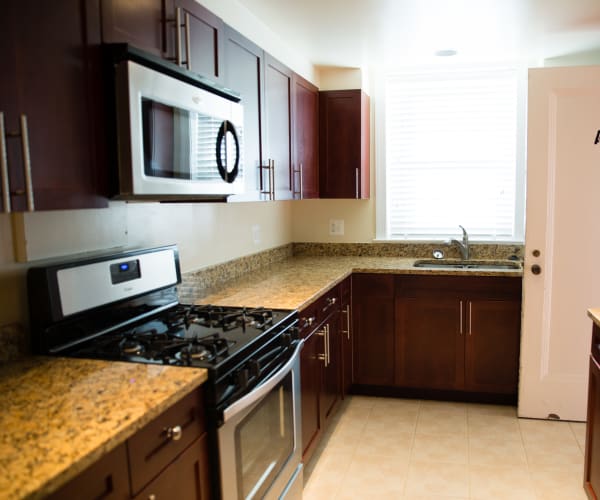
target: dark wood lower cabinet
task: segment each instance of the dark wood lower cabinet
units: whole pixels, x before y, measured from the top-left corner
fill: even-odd
[[[351,277],[347,277],[340,285],[341,305],[340,327],[341,359],[341,392],[343,397],[350,393],[353,382],[353,338],[352,319],[351,296]]]
[[[180,455],[158,476],[134,497],[139,500],[168,498],[183,500],[208,500],[210,496],[210,488],[207,479],[209,475],[209,457],[206,433],[191,445]]]
[[[301,355],[301,393],[302,415],[302,439],[303,457],[307,460],[314,450],[321,426],[321,421],[319,409],[319,394],[321,382],[321,368],[322,362],[319,358],[319,353],[322,353],[322,342],[317,334],[313,332],[305,339],[305,343]]]
[[[95,499],[122,500],[131,498],[130,493],[128,469],[127,452],[125,444],[121,444],[89,467],[60,489],[48,496],[47,500]]]
[[[466,312],[465,355],[465,389],[476,392],[516,394],[518,382],[520,341],[521,304],[520,295],[512,299],[472,299],[465,303]]]
[[[588,401],[584,472],[584,488],[590,500],[595,500],[600,497],[600,366],[598,363],[598,347],[600,340],[600,328],[594,323],[592,335],[592,346],[589,364]]]
[[[354,341],[353,345],[354,383],[362,385],[374,385],[385,386],[394,384],[395,342],[394,337],[394,324],[395,320],[394,305],[394,280],[392,275],[376,274],[353,274],[352,279],[352,305]]]
[[[460,330],[462,322],[460,301],[454,298],[424,297],[405,297],[399,296],[396,303],[396,375],[395,384],[411,387],[425,387],[433,389],[462,389],[464,382],[464,335]]]
[[[104,499],[119,500],[123,499],[173,498],[184,500],[208,500],[211,496],[209,449],[206,431],[202,388],[187,395],[141,429],[129,439],[107,454],[49,497],[53,500],[81,500]]]

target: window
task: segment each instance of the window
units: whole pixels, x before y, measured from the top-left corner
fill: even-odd
[[[519,120],[523,121],[524,109],[520,108],[518,70],[514,67],[445,67],[438,69],[405,71],[387,75],[385,85],[383,110],[384,143],[379,143],[378,156],[384,159],[383,177],[377,180],[385,186],[383,200],[378,200],[378,238],[386,239],[434,240],[454,237],[460,232],[458,225],[464,225],[473,241],[522,241],[524,222],[524,151],[525,129]]]

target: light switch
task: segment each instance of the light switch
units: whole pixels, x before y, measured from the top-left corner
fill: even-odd
[[[344,235],[344,220],[334,219],[330,219],[329,224],[329,234],[335,236],[340,236]]]
[[[256,224],[252,226],[252,235],[253,243],[256,245],[260,243],[261,241],[261,229],[260,225]]]

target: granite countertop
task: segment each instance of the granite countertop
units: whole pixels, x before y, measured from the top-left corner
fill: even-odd
[[[124,441],[151,420],[206,380],[207,370],[109,361],[38,357],[29,358],[0,365],[0,436],[0,498],[42,498],[67,482],[106,453]]]
[[[196,303],[221,305],[294,309],[302,309],[352,273],[373,273],[425,275],[499,276],[522,277],[522,269],[510,270],[456,269],[426,269],[413,267],[415,258],[338,256],[329,257],[297,256],[244,275],[223,285],[196,293]]]
[[[600,308],[591,308],[589,309],[588,310],[588,316],[593,320],[596,325],[600,326]]]

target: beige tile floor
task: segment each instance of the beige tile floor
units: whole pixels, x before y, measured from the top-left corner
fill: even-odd
[[[577,423],[518,419],[515,407],[353,396],[344,401],[305,472],[304,500],[337,499],[404,499],[408,500],[465,499],[488,500],[583,500],[587,498],[582,487],[585,431],[585,423]]]

